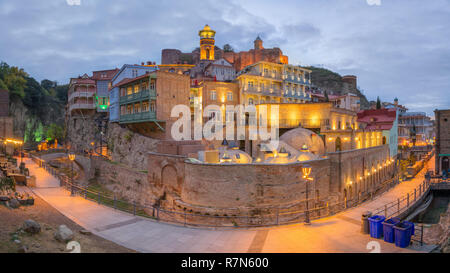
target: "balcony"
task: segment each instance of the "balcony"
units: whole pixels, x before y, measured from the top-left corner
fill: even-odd
[[[282,128],[296,128],[300,126],[304,128],[317,128],[324,129],[328,126],[329,122],[328,120],[324,119],[280,119],[279,122],[279,127]]]
[[[305,79],[306,78],[297,77],[294,75],[283,74],[283,77],[284,81],[293,83],[300,84],[304,85],[309,86],[310,84],[309,80]]]
[[[245,89],[244,87],[244,92],[249,93],[261,95],[270,96],[281,96],[281,92],[282,90],[278,88],[265,88],[263,89],[259,87],[246,87]]]
[[[302,92],[299,93],[297,92],[292,93],[291,89],[286,92],[288,93],[284,92],[283,95],[285,98],[289,98],[305,100],[309,100],[311,99],[310,95],[306,94],[305,94]]]
[[[156,113],[154,112],[140,112],[142,113],[137,113],[122,115],[121,114],[119,123],[123,124],[130,123],[139,123],[143,122],[156,121]]]
[[[145,90],[141,90],[140,92],[134,93],[120,97],[120,104],[125,104],[137,102],[145,100],[149,100],[149,98],[156,98],[156,90],[154,89],[149,89]]]
[[[249,75],[258,76],[262,77],[279,81],[282,81],[283,79],[281,74],[280,73],[266,72],[268,73],[255,71],[251,71],[244,74]]]
[[[69,111],[76,110],[91,110],[96,109],[96,107],[95,103],[76,103],[74,104],[70,104],[69,107]]]
[[[72,100],[77,97],[92,97],[96,94],[95,93],[94,91],[78,91],[74,92],[70,94],[68,99],[70,100],[68,101]]]

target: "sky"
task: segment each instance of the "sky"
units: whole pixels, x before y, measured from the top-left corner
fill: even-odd
[[[119,68],[125,63],[132,64],[150,61],[160,62],[162,48],[176,48],[189,53],[199,45],[198,31],[207,23],[216,31],[216,45],[221,47],[228,43],[237,51],[246,51],[252,48],[254,39],[259,35],[263,39],[265,48],[279,47],[293,65],[309,65],[322,66],[344,75],[350,74],[358,76],[358,85],[369,100],[393,101],[395,97],[411,111],[422,111],[433,117],[433,109],[450,109],[450,0],[285,0],[281,1],[249,0],[211,1],[195,0],[51,0],[0,0],[0,60],[22,68],[38,80],[49,79],[68,84],[69,79],[96,70]]]

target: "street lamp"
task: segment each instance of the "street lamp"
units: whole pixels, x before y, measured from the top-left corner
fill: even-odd
[[[302,169],[303,177],[306,181],[306,209],[305,220],[305,224],[309,225],[310,224],[309,213],[309,199],[308,194],[309,190],[308,187],[309,181],[313,181],[313,178],[310,178],[309,175],[311,174],[312,168],[308,165],[303,165]]]
[[[75,153],[72,153],[72,152],[68,154],[68,157],[71,162],[71,194],[73,197],[74,193],[73,178],[73,162],[74,162],[76,157]]]

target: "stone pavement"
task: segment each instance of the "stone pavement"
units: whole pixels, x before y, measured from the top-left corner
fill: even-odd
[[[163,223],[135,216],[112,209],[78,197],[71,197],[69,192],[61,188],[48,187],[55,184],[57,180],[30,160],[26,162],[31,173],[37,176],[37,188],[32,189],[34,193],[38,195],[66,216],[85,228],[104,238],[129,248],[142,252],[186,252],[190,253],[199,252],[249,252],[253,253],[264,252],[320,253],[339,252],[359,252],[366,253],[371,251],[367,248],[367,244],[372,241],[380,242],[381,252],[397,253],[418,252],[430,250],[425,247],[419,250],[410,248],[406,249],[396,248],[394,244],[389,244],[360,233],[360,221],[361,213],[368,210],[372,210],[396,199],[417,187],[423,180],[424,170],[412,181],[404,182],[370,202],[365,203],[357,207],[333,216],[313,221],[311,225],[298,224],[278,227],[245,229],[221,230],[189,228]],[[432,168],[434,161],[430,159],[428,168]]]

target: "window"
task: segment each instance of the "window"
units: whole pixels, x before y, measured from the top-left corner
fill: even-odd
[[[249,89],[250,88],[254,86],[254,85],[253,81],[249,81],[248,84]]]
[[[121,106],[120,113],[121,115],[125,115],[126,113],[126,106]]]
[[[155,101],[151,101],[150,106],[150,111],[152,112],[156,112],[156,105]]]
[[[227,101],[232,101],[233,99],[233,93],[231,92],[227,92]]]
[[[120,91],[120,96],[122,96],[122,97],[126,95],[126,89],[125,88],[121,88]]]
[[[128,87],[127,88],[127,95],[131,95],[133,92],[132,87],[130,86]]]
[[[143,82],[141,85],[141,91],[149,89],[148,88],[148,82]]]
[[[134,93],[138,93],[139,91],[139,85],[135,85],[134,88]]]
[[[127,106],[127,112],[125,113],[129,114],[132,114],[132,105],[130,104],[128,105]]]
[[[142,112],[148,112],[149,110],[149,102],[147,101],[145,102],[143,102],[142,105]]]
[[[216,100],[217,98],[217,93],[214,89],[212,92],[211,90],[210,96],[211,100]]]
[[[154,90],[156,85],[156,81],[154,80],[152,80],[150,84],[150,89]]]
[[[140,103],[136,103],[135,105],[134,103],[134,113],[140,113],[141,112],[140,109]]]
[[[248,100],[248,104],[251,105],[255,104],[254,103],[254,102],[253,98],[249,98]]]

